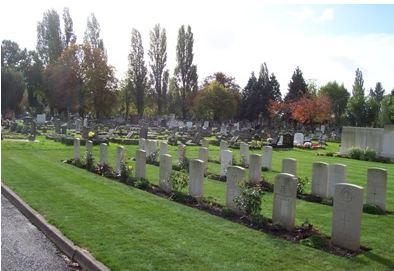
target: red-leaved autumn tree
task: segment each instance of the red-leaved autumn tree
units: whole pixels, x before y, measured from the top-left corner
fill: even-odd
[[[303,124],[307,125],[320,124],[329,121],[331,117],[330,113],[331,111],[331,103],[329,98],[325,95],[315,96],[309,97],[305,96],[296,101],[292,103],[291,102],[292,118],[295,120]]]

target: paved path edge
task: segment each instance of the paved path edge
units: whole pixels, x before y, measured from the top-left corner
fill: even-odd
[[[48,223],[44,217],[37,212],[32,208],[17,195],[12,189],[7,186],[2,182],[1,185],[1,194],[7,198],[28,220],[47,236],[59,249],[63,253],[71,259],[79,263],[81,267],[85,270],[96,271],[109,271],[110,269],[100,262],[95,259],[90,253],[75,245],[71,240],[66,237],[54,226]]]

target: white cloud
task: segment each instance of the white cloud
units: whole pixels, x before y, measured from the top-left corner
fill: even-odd
[[[328,8],[324,9],[321,13],[318,12],[314,9],[310,7],[305,7],[301,9],[301,10],[289,12],[289,14],[295,18],[300,21],[306,22],[310,21],[311,22],[321,22],[330,21],[334,20],[334,11],[332,8]]]

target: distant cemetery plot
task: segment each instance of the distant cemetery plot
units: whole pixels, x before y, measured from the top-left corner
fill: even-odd
[[[173,116],[162,117],[158,120],[144,120],[131,124],[121,120],[110,119],[103,121],[98,121],[92,118],[73,115],[66,119],[54,118],[38,115],[36,119],[29,117],[23,119],[24,127],[29,127],[27,131],[67,145],[73,145],[73,158],[69,162],[104,176],[117,179],[123,182],[159,195],[177,199],[180,203],[196,206],[214,214],[226,217],[224,209],[230,212],[242,223],[242,218],[250,206],[244,205],[247,201],[248,191],[260,195],[258,190],[273,193],[272,220],[264,218],[265,222],[256,226],[271,234],[275,227],[282,229],[276,234],[284,238],[300,230],[305,231],[297,242],[305,241],[313,234],[319,235],[326,243],[323,249],[339,255],[355,255],[367,249],[361,245],[360,212],[369,212],[376,209],[378,214],[391,213],[386,209],[387,175],[384,170],[377,168],[369,168],[365,197],[358,198],[356,209],[348,214],[345,210],[347,202],[340,204],[338,200],[358,194],[361,188],[355,188],[348,184],[346,166],[338,163],[311,162],[311,194],[305,193],[302,176],[298,176],[297,160],[291,157],[282,159],[281,173],[277,173],[274,184],[267,182],[261,174],[265,171],[272,172],[272,161],[276,150],[287,151],[295,147],[308,149],[325,148],[326,140],[329,136],[318,130],[315,135],[292,131],[278,132],[273,131],[269,133],[247,121],[232,123],[178,120]],[[311,226],[302,230],[296,223],[296,200],[305,200],[320,204],[331,205],[333,211],[331,243],[330,237],[320,233]],[[226,204],[222,206],[207,201],[204,189],[204,183],[208,179],[226,182]],[[159,172],[159,182],[156,187],[147,179],[150,174],[148,165],[158,166]],[[116,148],[114,169],[109,166],[109,145],[113,143],[121,144]],[[87,165],[87,157],[93,157],[93,145],[99,145],[99,155],[96,159],[97,165]],[[189,159],[187,149],[198,148],[196,159]],[[216,163],[220,165],[218,174],[210,172],[210,163]],[[135,152],[127,155],[126,145],[139,146]],[[126,157],[133,157],[135,163],[130,172]],[[17,130],[17,123],[11,121],[8,125],[9,130]],[[377,130],[381,134],[381,143],[378,138],[377,146],[384,145],[384,132]],[[348,239],[342,239],[351,229],[356,229]],[[170,146],[177,148],[175,158],[170,153]],[[345,139],[350,138],[348,128],[344,128]],[[246,219],[256,219],[249,212]],[[367,142],[358,136],[357,142]],[[178,191],[182,186],[187,192]],[[213,145],[218,149],[212,150]]]

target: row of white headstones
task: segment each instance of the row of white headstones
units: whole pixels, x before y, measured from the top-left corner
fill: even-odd
[[[332,231],[331,239],[333,244],[351,250],[358,250],[360,246],[361,226],[361,221],[363,205],[363,187],[347,183],[346,166],[339,164],[329,164],[321,162],[314,162],[312,168],[312,193],[323,198],[333,198],[333,208]],[[240,184],[245,182],[258,183],[261,179],[261,170],[263,166],[263,161],[266,161],[266,168],[271,169],[272,157],[272,147],[264,147],[263,156],[256,154],[249,154],[247,161],[249,168],[248,179],[245,167],[231,166],[232,152],[228,149],[228,143],[220,144],[221,175],[226,176],[226,207],[237,213],[243,213],[233,200],[241,194]],[[295,223],[297,188],[296,160],[291,158],[282,159],[282,173],[277,174],[274,184],[274,196],[272,221],[290,231],[294,229]],[[199,159],[192,159],[189,163],[189,195],[200,200],[203,196],[203,182],[208,166],[208,143],[202,142],[203,146],[199,150]],[[385,210],[387,178],[387,171],[383,169],[372,168],[368,170],[367,191],[367,203],[376,205]],[[170,178],[172,170],[172,157],[168,152],[168,144],[162,141],[160,145],[159,168],[159,185],[164,191],[171,192],[172,188]],[[146,178],[146,158],[157,150],[157,141],[140,139],[139,148],[135,154],[135,178]],[[117,150],[115,170],[119,173],[121,164],[124,160],[124,146],[118,146]],[[108,153],[107,144],[103,143],[100,146],[100,164],[108,164]],[[80,159],[80,139],[74,139],[74,159]],[[178,157],[179,161],[185,158],[186,146],[182,144],[178,146]],[[92,141],[87,141],[86,148],[88,152],[92,152],[93,145]],[[240,146],[241,157],[245,154],[244,147]]]

